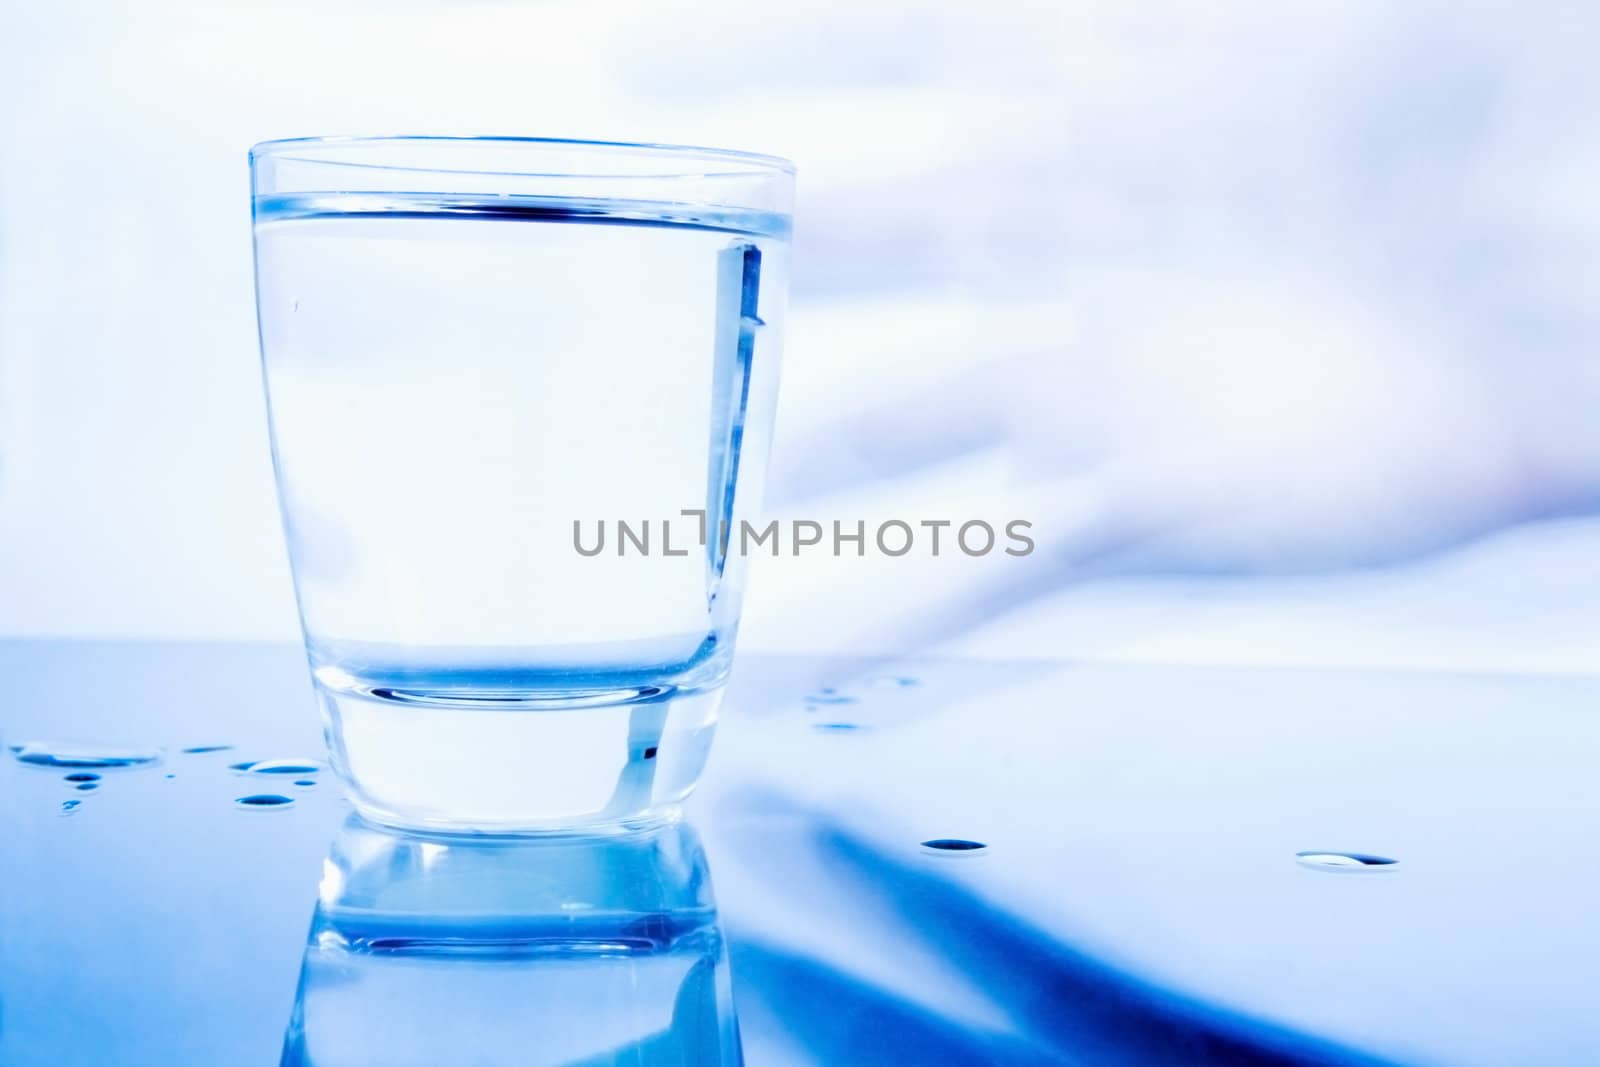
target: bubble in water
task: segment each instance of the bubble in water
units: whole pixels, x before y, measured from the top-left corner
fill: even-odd
[[[101,775],[90,772],[75,772],[64,776],[64,780],[68,782],[94,782],[101,780]]]
[[[947,838],[935,838],[921,842],[922,848],[940,853],[951,852],[969,852],[982,850],[988,847],[985,843],[969,839]]]
[[[322,768],[320,763],[306,759],[273,759],[254,762],[245,769],[252,774],[283,775],[296,775],[303,776],[319,772]]]
[[[1313,869],[1333,871],[1364,871],[1393,869],[1399,862],[1394,859],[1377,855],[1349,852],[1336,852],[1317,850],[1296,852],[1296,861],[1302,865]]]
[[[293,803],[293,798],[276,794],[251,794],[236,799],[235,803],[242,807],[250,809],[266,809],[286,807]]]
[[[95,782],[86,782],[76,786],[77,791],[92,791],[99,788],[99,783]]]
[[[165,774],[165,779],[173,779],[177,776],[172,773]]]
[[[62,814],[69,814],[78,809],[82,802],[76,799],[63,801],[62,808]]]
[[[835,721],[837,722],[822,722],[813,724],[813,729],[825,732],[847,732],[860,730],[864,728],[860,724],[848,722]]]
[[[302,787],[311,787],[317,784],[315,780],[307,779],[300,779],[293,782],[294,785]]]
[[[211,745],[193,746],[184,748],[180,751],[185,754],[204,754],[231,750],[234,746],[222,744],[220,745]]]
[[[19,762],[35,766],[65,768],[108,768],[141,766],[158,762],[161,757],[161,749],[132,749],[68,742],[33,741],[10,746],[10,750]]]

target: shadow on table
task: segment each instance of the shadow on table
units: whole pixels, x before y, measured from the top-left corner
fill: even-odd
[[[281,1063],[287,1067],[416,1067],[517,1065],[712,1067],[742,1063],[725,950],[703,850],[695,832],[684,824],[628,836],[531,840],[417,836],[378,829],[351,817],[335,839],[327,859]]]
[[[786,1045],[803,1051],[805,1062],[823,1064],[911,1063],[949,1065],[1110,1065],[1124,1067],[1386,1067],[1390,1061],[1161,988],[1083,953],[1022,918],[998,909],[948,875],[946,863],[920,864],[887,853],[823,813],[792,806],[771,795],[752,793],[741,798],[740,808],[748,818],[744,833],[760,841],[762,886],[775,899],[802,883],[808,887],[808,908],[827,912],[838,929],[872,930],[862,943],[880,945],[895,937],[945,962],[992,1003],[1001,1022],[986,1028],[952,1020],[911,992],[882,979],[866,980],[855,968],[882,975],[887,961],[864,959],[862,947],[823,959],[734,930],[731,953],[752,1035],[769,1019],[781,1020]],[[826,871],[825,884],[817,883],[816,870]]]

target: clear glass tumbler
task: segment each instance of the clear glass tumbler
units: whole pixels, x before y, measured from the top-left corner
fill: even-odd
[[[734,647],[745,562],[738,531],[759,505],[779,376],[794,168],[778,158],[709,149],[533,139],[379,138],[283,140],[251,151],[258,316],[275,470],[303,631],[333,761],[364,815],[389,824],[494,832],[641,825],[668,815],[701,775]]]

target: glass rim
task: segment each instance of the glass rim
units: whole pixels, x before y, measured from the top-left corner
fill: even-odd
[[[580,177],[639,178],[749,176],[765,172],[793,177],[797,170],[790,160],[774,155],[738,150],[676,144],[533,136],[479,135],[333,135],[272,139],[256,143],[249,151],[250,160],[274,159],[307,164],[440,174],[492,174],[510,177]],[[598,150],[599,157],[614,152],[632,152],[679,159],[742,164],[744,169],[725,171],[685,171],[666,174],[641,174],[622,171],[591,173],[495,168],[487,170],[411,163],[378,163],[346,158],[319,150],[373,146],[441,146],[452,144],[534,148],[540,146]]]

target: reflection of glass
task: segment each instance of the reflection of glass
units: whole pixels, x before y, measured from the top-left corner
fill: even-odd
[[[718,150],[522,139],[383,138],[279,141],[252,152],[259,326],[278,486],[307,650],[326,711],[334,760],[363,812],[388,824],[504,831],[655,820],[689,792],[703,767],[738,626],[745,553],[727,549],[758,505],[776,396],[786,285],[793,169],[781,159]]]
[[[532,838],[425,837],[379,830],[352,816],[333,843],[314,917],[282,1060],[283,1067],[439,1067],[443,1065],[705,1067],[743,1063],[725,951],[704,854],[695,832],[680,823],[633,835]]]

